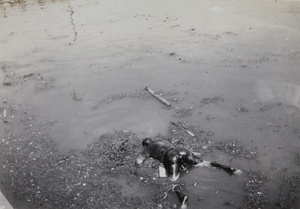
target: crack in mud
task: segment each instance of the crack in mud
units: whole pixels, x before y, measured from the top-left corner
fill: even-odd
[[[73,44],[77,39],[77,34],[78,34],[76,30],[76,25],[74,24],[73,13],[74,15],[73,6],[72,8],[71,4],[69,0],[68,7],[69,8],[68,12],[70,12],[70,21],[72,26],[73,34],[74,32]]]

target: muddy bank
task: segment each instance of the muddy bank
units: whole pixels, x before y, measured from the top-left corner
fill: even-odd
[[[105,134],[101,136],[84,150],[73,150],[63,154],[57,151],[57,145],[50,136],[43,134],[43,128],[54,125],[52,121],[43,120],[22,107],[9,101],[5,101],[5,109],[15,116],[2,122],[7,129],[9,125],[19,129],[14,133],[6,129],[7,136],[1,140],[1,159],[2,173],[10,181],[2,182],[2,187],[6,192],[9,187],[16,198],[27,202],[29,207],[42,208],[166,208],[179,207],[179,202],[171,191],[172,185],[170,181],[164,178],[160,178],[158,172],[158,163],[151,159],[141,168],[135,167],[135,160],[141,149],[141,139],[133,132],[125,130]],[[200,158],[204,159],[210,156],[226,155],[224,159],[231,158],[227,163],[239,165],[243,172],[242,176],[231,178],[232,183],[243,189],[241,191],[240,199],[236,199],[236,191],[229,188],[222,189],[218,184],[227,178],[227,174],[214,169],[208,171],[212,176],[216,172],[223,176],[217,182],[212,182],[210,186],[215,192],[214,197],[220,193],[224,193],[215,207],[248,208],[296,208],[299,194],[299,176],[293,168],[288,168],[271,177],[258,170],[243,167],[253,161],[259,165],[261,154],[256,148],[249,149],[244,147],[241,141],[236,140],[218,141],[214,139],[214,131],[203,131],[200,127],[190,125],[186,122],[171,122],[167,136],[158,135],[154,138],[167,140],[177,146],[181,145],[201,154]],[[202,170],[198,168],[185,175],[179,183],[187,193],[199,183],[194,176]],[[197,208],[198,203],[206,208],[210,205],[205,198],[193,193],[190,197],[189,208]],[[299,153],[295,157],[295,166],[299,166]]]

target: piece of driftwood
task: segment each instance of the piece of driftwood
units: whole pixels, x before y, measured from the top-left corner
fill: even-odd
[[[143,88],[147,91],[153,96],[165,105],[169,107],[172,105],[166,100],[159,95],[157,94],[151,89],[147,87]]]
[[[6,109],[4,109],[3,114],[3,118],[6,118],[7,113],[6,115],[7,112]]]
[[[9,122],[7,120],[7,111],[8,110],[4,109],[3,114],[3,118],[2,119],[4,123],[5,123]]]

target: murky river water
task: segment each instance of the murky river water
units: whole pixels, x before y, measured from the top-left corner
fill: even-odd
[[[212,142],[220,142],[228,140],[236,140],[249,150],[255,149],[259,156],[257,160],[249,160],[218,152],[206,153],[203,158],[231,164],[244,170],[262,171],[269,180],[265,186],[266,195],[272,203],[266,207],[284,207],[274,204],[280,195],[280,186],[286,176],[299,176],[300,169],[297,157],[300,152],[300,38],[300,2],[242,1],[144,1],[131,0],[73,1],[16,1],[0,0],[0,47],[1,110],[5,109],[6,102],[12,102],[31,113],[50,122],[43,125],[42,132],[50,136],[57,144],[59,150],[64,153],[71,149],[83,150],[89,144],[98,139],[100,135],[118,130],[129,130],[137,134],[139,138],[156,136],[157,134],[168,135],[169,121],[184,121],[192,125],[213,133]],[[189,185],[187,192],[190,198],[190,208],[234,208],[243,204],[245,176],[231,177],[214,169],[196,169],[182,179]],[[142,89],[147,86],[160,93],[174,105],[173,109],[166,108]],[[12,128],[12,123],[3,123],[0,136],[4,139],[18,132],[18,128]],[[2,188],[16,208],[21,208],[7,188]],[[299,201],[294,200],[292,208],[299,208]],[[180,115],[179,110],[187,110],[190,114]],[[7,117],[13,119],[13,114],[9,112]],[[175,197],[171,201],[177,202]]]

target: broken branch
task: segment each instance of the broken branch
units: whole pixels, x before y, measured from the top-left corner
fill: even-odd
[[[147,91],[153,96],[165,105],[169,107],[172,105],[166,100],[159,95],[154,92],[154,91],[147,87],[143,88]]]

